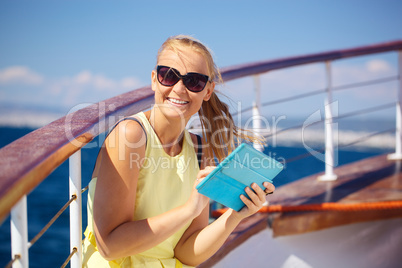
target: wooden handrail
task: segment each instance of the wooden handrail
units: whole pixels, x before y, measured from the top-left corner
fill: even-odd
[[[147,86],[106,100],[74,112],[30,133],[14,142],[0,149],[0,222],[4,219],[16,202],[24,195],[30,192],[56,168],[75,152],[91,141],[95,137],[105,131],[122,117],[130,115],[149,108],[153,101],[153,91]],[[355,48],[286,58],[233,66],[221,69],[223,80],[226,81],[279,69],[316,62],[320,62],[371,54],[398,50],[402,50],[402,40]]]
[[[9,212],[14,204],[24,195],[29,193],[41,182],[56,168],[66,160],[74,153],[118,121],[122,117],[134,114],[150,107],[154,100],[153,95],[153,91],[147,86],[109,99],[87,107],[65,116],[45,126],[30,133],[6,146],[0,150],[0,223]]]
[[[319,62],[332,61],[334,60],[373,54],[392,51],[402,50],[402,40],[389,42],[350,49],[338,50],[320,53],[285,58],[258,62],[234,66],[221,69],[223,81],[227,81],[252,75],[264,73],[273,70],[281,69],[295,66]]]

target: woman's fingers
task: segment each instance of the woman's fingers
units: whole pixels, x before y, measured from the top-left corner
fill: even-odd
[[[263,188],[261,188],[258,184],[254,183],[249,187],[244,188],[247,195],[240,195],[240,198],[246,206],[241,210],[238,212],[240,216],[244,218],[254,214],[258,212],[263,206],[266,201],[266,194],[274,191],[275,189],[274,185],[273,184],[268,182],[264,182],[263,184]]]
[[[254,205],[253,202],[244,195],[242,195],[244,194],[240,195],[240,198],[249,210],[250,210],[250,207]]]
[[[196,179],[194,183],[194,187],[200,183],[207,175],[213,171],[216,167],[212,166],[208,166],[198,172]]]
[[[253,183],[250,187],[246,187],[246,189],[245,190],[249,198],[248,198],[244,196],[244,198],[243,203],[245,199],[246,200],[245,204],[249,207],[251,206],[249,205],[253,205],[260,209],[261,207],[265,202],[267,193],[270,193],[274,191],[275,187],[270,183],[266,183],[262,184],[267,188],[264,190],[259,186],[255,183]]]
[[[254,182],[251,186],[255,193],[256,194],[252,196],[255,196],[255,200],[253,199],[254,202],[258,202],[259,201],[263,203],[265,202],[265,192],[255,183]]]
[[[251,186],[251,188],[247,186],[245,190],[249,198],[248,198],[244,196],[245,200],[246,198],[247,200],[245,203],[249,208],[253,208],[249,206],[253,206],[259,209],[265,201],[265,194],[263,190],[255,183],[254,182]],[[243,202],[245,201],[242,198]]]
[[[197,181],[202,180],[204,178],[216,168],[217,167],[212,166],[208,166],[198,172],[197,177]]]
[[[271,194],[274,192],[275,188],[275,187],[272,183],[266,182],[264,182],[263,187],[264,185],[265,189],[264,191],[266,195]]]

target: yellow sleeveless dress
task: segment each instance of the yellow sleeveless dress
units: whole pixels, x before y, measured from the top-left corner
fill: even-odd
[[[140,171],[138,182],[135,204],[134,220],[139,220],[152,217],[163,213],[174,208],[184,204],[190,196],[199,168],[197,158],[191,136],[187,130],[184,131],[184,139],[181,153],[173,157],[169,156],[163,149],[158,137],[149,123],[144,113],[140,113],[134,116],[140,119],[144,127],[147,134],[147,142],[145,156],[146,159]],[[95,237],[93,230],[93,203],[97,178],[93,178],[89,185],[87,208],[88,214],[88,224],[83,242],[83,267],[94,267],[98,268],[105,267],[152,267],[191,267],[180,263],[174,256],[174,249],[176,245],[185,231],[192,222],[189,222],[181,229],[169,238],[153,248],[139,254],[111,261],[105,260],[97,250]]]

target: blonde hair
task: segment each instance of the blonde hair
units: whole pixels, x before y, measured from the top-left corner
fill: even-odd
[[[234,150],[237,143],[244,139],[248,141],[256,141],[261,143],[262,139],[247,134],[247,132],[237,127],[229,111],[229,106],[225,103],[221,101],[214,91],[208,101],[204,101],[198,113],[201,123],[204,142],[207,146],[205,152],[208,159],[213,159],[213,154],[220,163],[228,154]],[[185,46],[190,48],[204,57],[207,65],[208,75],[212,81],[218,84],[223,83],[223,81],[220,72],[215,63],[212,56],[212,53],[209,48],[193,37],[185,35],[176,35],[168,38],[162,45],[158,52],[157,60],[165,49],[170,49],[179,54],[179,48]]]

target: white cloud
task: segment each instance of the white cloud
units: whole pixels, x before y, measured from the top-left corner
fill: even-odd
[[[392,67],[389,64],[389,63],[383,60],[371,60],[366,63],[366,67],[369,72],[378,73],[382,73],[392,71]]]
[[[87,70],[83,70],[75,76],[71,78],[66,78],[67,81],[64,81],[65,84],[69,84],[71,86],[86,86],[93,87],[93,89],[102,91],[103,90],[118,90],[122,88],[127,90],[134,89],[140,86],[141,82],[137,78],[133,77],[126,77],[119,80],[115,80],[103,75],[99,74],[94,74]]]
[[[142,86],[140,80],[134,77],[125,77],[121,79],[114,79],[102,74],[95,74],[88,70],[83,70],[76,75],[69,77],[65,77],[62,79],[55,79],[49,89],[52,93],[63,97],[61,98],[65,106],[69,106],[84,102],[97,102],[136,88]]]
[[[86,84],[90,83],[91,79],[92,79],[92,75],[90,71],[86,70],[82,71],[73,78],[73,81],[78,84]]]
[[[123,88],[128,89],[133,89],[137,88],[141,84],[139,80],[133,77],[124,77],[120,82],[120,84]]]
[[[0,70],[0,93],[2,102],[15,103],[30,103],[28,104],[49,107],[59,107],[67,110],[78,103],[90,102],[94,103],[123,93],[129,90],[132,90],[144,85],[140,80],[132,76],[117,79],[109,77],[106,75],[94,73],[89,70],[83,70],[74,75],[61,77],[52,78],[41,75],[24,66],[13,66]]]
[[[43,76],[40,75],[33,71],[29,68],[25,66],[13,66],[0,70],[0,83],[3,84],[11,84],[13,83],[35,85],[41,84],[44,80]]]
[[[317,63],[319,64],[311,64],[273,71],[266,74],[267,75],[262,76],[261,83],[267,83],[280,88],[288,92],[295,93],[301,93],[302,90],[309,91],[318,89],[322,89],[325,85],[325,69],[324,64]]]
[[[100,90],[109,90],[118,89],[118,84],[117,82],[102,75],[95,75],[92,80],[91,82],[95,89]]]

